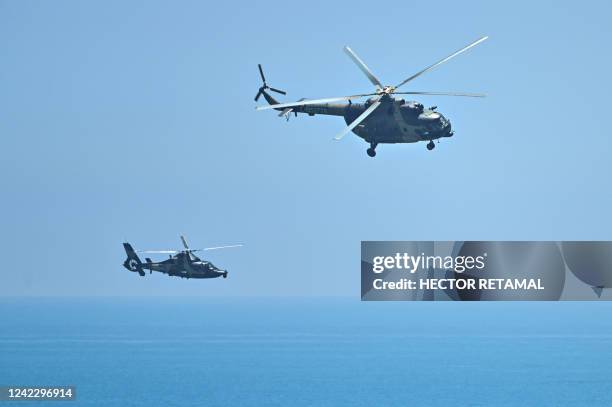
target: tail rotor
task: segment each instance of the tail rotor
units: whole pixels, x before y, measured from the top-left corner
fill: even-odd
[[[258,64],[259,72],[263,83],[261,87],[259,89],[254,99],[257,102],[260,97],[265,91],[265,90],[269,90],[286,96],[286,92],[282,90],[270,87],[267,85],[264,73],[261,64]]]
[[[130,244],[126,242],[127,243],[123,243],[124,248],[126,252],[127,257],[123,264],[125,268],[132,272],[137,272],[141,276],[145,276],[143,269],[143,265],[140,259],[133,248]]]

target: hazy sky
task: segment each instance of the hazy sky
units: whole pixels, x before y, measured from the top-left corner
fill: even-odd
[[[610,174],[612,168],[608,102],[611,92],[610,5],[605,1],[419,2],[235,2],[162,2],[0,1],[0,133],[2,140],[0,221],[3,264],[0,274],[0,295],[342,295],[359,296],[360,240],[487,239],[612,239]],[[380,145],[375,160],[366,156],[367,144],[353,134],[338,143],[331,139],[344,125],[342,118],[301,116],[287,123],[272,112],[255,112],[253,98],[260,84],[256,64],[262,62],[270,85],[289,91],[285,100],[346,95],[373,89],[370,83],[341,50],[348,43],[385,83],[394,84],[484,34],[491,39],[406,86],[406,90],[485,92],[488,99],[424,97],[418,101],[435,106],[451,120],[456,135],[429,153],[423,143],[412,145]],[[194,246],[246,243],[244,248],[210,253],[211,261],[230,272],[228,280],[183,280],[156,274],[143,278],[122,268],[124,238],[140,249],[178,248],[183,232]]]

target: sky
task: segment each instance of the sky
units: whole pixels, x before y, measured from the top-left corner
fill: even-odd
[[[0,273],[0,296],[351,296],[359,298],[360,240],[543,240],[612,239],[610,180],[612,144],[608,132],[612,31],[609,24],[611,5],[603,1],[428,2],[390,1],[378,4],[356,1],[266,2],[132,1],[0,1],[0,134],[2,138],[0,221],[4,264]],[[338,96],[371,91],[373,86],[341,50],[349,44],[384,83],[393,85],[485,34],[490,39],[412,82],[404,90],[484,92],[486,99],[430,97],[417,99],[428,106],[435,105],[452,123],[456,136],[441,141],[431,153],[424,144],[379,145],[375,160],[366,155],[367,144],[353,134],[338,142],[331,140],[345,125],[341,117],[301,116],[286,122],[271,111],[255,111],[253,98],[261,83],[256,64],[262,63],[270,85],[289,92],[282,100]],[[245,243],[242,248],[207,253],[206,258],[229,271],[229,279],[193,281],[156,274],[142,278],[121,266],[125,256],[121,243],[127,239],[138,249],[179,249],[179,234],[185,234],[193,247]]]

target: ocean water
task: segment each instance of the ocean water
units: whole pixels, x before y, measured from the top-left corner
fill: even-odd
[[[52,299],[13,298],[0,300],[0,385],[74,385],[77,389],[77,401],[45,403],[54,406],[231,406],[338,406],[409,405],[434,406],[464,405],[475,406],[612,406],[612,303],[364,303],[352,298],[274,298],[258,299],[136,298]],[[44,402],[0,402],[0,407],[7,405],[44,405]]]

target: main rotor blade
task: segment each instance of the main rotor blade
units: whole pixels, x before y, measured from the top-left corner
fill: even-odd
[[[160,254],[175,254],[179,252],[180,251],[172,250],[138,250],[137,253],[141,253]]]
[[[347,126],[344,130],[334,137],[335,140],[340,140],[349,132],[359,124],[373,112],[381,103],[378,99],[364,111],[360,116]]]
[[[356,54],[350,47],[346,46],[344,48],[345,52],[368,78],[371,82],[371,83],[375,85],[377,89],[382,89],[383,87],[381,83],[373,74],[367,66]]]
[[[184,236],[181,235],[180,238],[182,242],[185,249],[189,249],[188,245]]]
[[[304,100],[295,102],[278,104],[261,106],[256,107],[256,110],[262,110],[283,108],[290,107],[309,105],[323,103],[343,101],[355,99],[368,96],[373,96],[377,94],[373,93],[370,93],[368,94],[364,94],[348,96],[340,97],[319,99],[309,100]]]
[[[472,97],[486,97],[486,95],[484,94],[469,93],[437,92],[422,92],[415,91],[411,92],[394,92],[394,94],[416,95],[420,95],[443,96],[451,96]]]
[[[242,244],[235,244],[237,245],[232,245],[213,247],[206,248],[200,249],[196,249],[190,251],[205,251],[223,249],[228,248],[241,247],[244,245]]]
[[[265,78],[262,68],[261,64],[258,64],[259,71],[263,82],[265,84],[266,81]]]
[[[486,40],[489,36],[484,36],[463,48],[450,55],[428,67],[420,71],[408,78],[403,81],[394,88],[398,88],[408,82],[416,78],[426,72],[440,65],[454,57],[464,52],[482,42]]]

